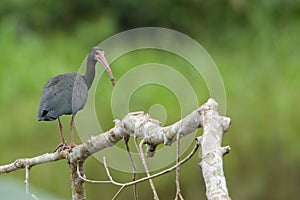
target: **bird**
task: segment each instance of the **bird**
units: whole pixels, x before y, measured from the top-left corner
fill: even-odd
[[[57,119],[61,138],[62,142],[55,150],[56,151],[58,150],[71,149],[75,147],[73,128],[74,128],[74,120],[77,112],[83,109],[86,103],[88,95],[88,91],[91,86],[95,76],[95,67],[97,62],[102,63],[105,69],[108,73],[111,79],[112,86],[115,87],[115,81],[110,67],[104,55],[104,50],[99,47],[93,47],[88,54],[85,74],[83,75],[76,73],[70,73],[58,75],[53,77],[49,79],[45,85],[41,95],[39,108],[38,111],[38,121],[53,121]],[[63,115],[72,115],[70,126],[70,145],[67,144],[63,134],[63,127],[60,118]]]

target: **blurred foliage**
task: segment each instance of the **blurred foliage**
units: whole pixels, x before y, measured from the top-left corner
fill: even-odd
[[[136,0],[124,1],[67,1],[3,0],[0,7],[0,125],[1,129],[0,140],[0,164],[4,164],[21,157],[29,157],[53,150],[59,141],[59,136],[56,122],[39,124],[36,120],[40,94],[47,79],[58,74],[76,71],[90,48],[118,32],[137,27],[158,26],[178,30],[194,38],[206,48],[218,66],[223,78],[227,95],[227,113],[232,119],[232,124],[223,142],[232,146],[232,152],[224,158],[224,167],[230,193],[233,199],[293,199],[299,195],[300,175],[299,115],[300,99],[298,92],[300,87],[299,68],[300,0],[274,0],[250,1],[244,0],[212,1],[196,0],[188,1],[178,0],[174,1],[158,0],[144,2]],[[32,185],[67,199],[71,198],[68,169],[66,162],[62,161],[32,168],[31,179]],[[148,86],[135,92],[130,103],[130,110],[148,110],[154,104],[163,104],[167,112],[166,124],[171,123],[179,119],[178,103],[162,87]],[[111,64],[112,68],[117,80],[132,66],[157,60],[174,67],[186,76],[191,76],[193,72],[181,70],[188,64],[173,56],[150,51],[147,58],[137,52],[128,54]],[[205,195],[205,187],[197,164],[199,158],[195,157],[182,167],[181,177],[183,195],[188,199],[203,199]],[[111,89],[105,86],[108,81],[100,79],[101,94],[97,94],[97,109],[102,110],[98,117],[101,125],[107,129],[113,126],[109,105]],[[161,199],[172,199],[175,190],[174,173],[155,179]],[[87,184],[88,199],[96,199],[100,196],[109,200],[117,190],[116,186]],[[86,176],[96,179],[104,179],[106,176],[102,167],[96,159],[92,158],[86,162]],[[199,81],[192,84],[203,103],[209,97],[204,82]],[[138,186],[140,196],[151,200],[151,191],[147,182]],[[23,170],[6,175],[1,175],[0,180],[5,176],[16,177],[20,182],[24,180],[25,174]],[[131,179],[131,175],[112,170],[115,177],[125,181]],[[132,198],[132,189],[128,188],[121,195],[120,199]],[[70,117],[64,117],[65,131],[67,136]]]

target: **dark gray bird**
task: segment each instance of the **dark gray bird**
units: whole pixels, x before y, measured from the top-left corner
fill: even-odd
[[[49,79],[44,87],[41,97],[40,104],[38,112],[38,121],[52,121],[58,119],[59,128],[62,141],[62,145],[59,145],[57,149],[62,149],[69,148],[71,149],[75,146],[73,129],[74,125],[74,120],[76,113],[84,107],[86,103],[88,95],[88,91],[91,86],[95,76],[95,66],[97,61],[101,62],[106,70],[109,74],[112,82],[112,86],[114,86],[114,80],[112,72],[104,55],[104,51],[100,47],[95,47],[90,50],[87,60],[86,71],[84,75],[73,73],[64,74],[53,77]],[[68,146],[64,138],[60,118],[63,115],[72,115],[70,126],[70,146]]]

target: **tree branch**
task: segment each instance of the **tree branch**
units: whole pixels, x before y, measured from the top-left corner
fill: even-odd
[[[191,152],[183,159],[179,162],[173,166],[169,168],[159,172],[150,176],[147,176],[134,181],[123,183],[118,182],[113,180],[113,179],[109,171],[109,169],[106,162],[106,158],[104,156],[103,161],[104,165],[106,170],[106,172],[110,180],[108,181],[100,181],[90,180],[83,177],[81,178],[88,182],[95,183],[111,183],[115,185],[120,186],[123,188],[126,187],[139,183],[155,178],[170,172],[174,170],[179,166],[183,164],[189,160],[196,152],[199,146],[199,144],[196,144]]]
[[[122,120],[114,119],[115,126],[108,131],[91,137],[85,142],[73,148],[70,153],[66,150],[60,152],[50,153],[46,153],[36,157],[19,159],[12,163],[6,165],[0,166],[0,173],[8,173],[19,169],[23,169],[27,164],[30,168],[36,165],[55,161],[67,158],[70,163],[75,163],[79,160],[83,161],[91,155],[103,149],[114,145],[126,135],[130,135],[132,134],[136,137],[140,137],[144,139],[144,143],[148,145],[147,152],[147,156],[153,156],[156,146],[163,143],[166,145],[171,145],[176,139],[176,135],[179,131],[180,137],[182,137],[192,132],[201,126],[201,120],[199,109],[197,109],[183,119],[167,127],[162,127],[159,121],[150,118],[148,114],[143,112],[134,112],[127,114]]]
[[[200,107],[203,124],[203,134],[200,140],[198,140],[201,145],[202,151],[202,160],[200,164],[205,182],[206,186],[206,195],[208,200],[230,200],[226,184],[226,182],[223,170],[223,160],[222,162],[223,155],[229,152],[230,148],[229,146],[225,147],[221,147],[222,137],[229,127],[230,123],[230,118],[221,116],[217,113],[218,105],[213,99],[209,99],[207,103]]]
[[[66,158],[67,152],[65,151],[63,151],[59,153],[46,153],[39,156],[34,157],[30,158],[26,158],[18,159],[12,163],[5,165],[0,166],[0,174],[4,173],[8,173],[16,170],[26,168],[27,165],[30,168],[36,165],[42,164],[45,163],[52,162]]]
[[[188,115],[181,120],[169,126],[162,127],[160,122],[149,117],[149,115],[143,112],[133,112],[128,114],[121,120],[114,120],[115,126],[108,131],[91,137],[85,142],[73,148],[71,152],[67,150],[53,153],[47,153],[36,157],[19,159],[12,163],[6,165],[0,166],[0,173],[7,173],[27,167],[30,168],[36,165],[63,159],[67,159],[70,166],[70,170],[72,182],[72,195],[73,199],[85,199],[86,197],[84,186],[84,182],[79,176],[84,177],[83,165],[85,160],[91,155],[106,148],[114,145],[125,136],[133,135],[135,138],[140,137],[147,146],[146,150],[147,156],[154,156],[156,146],[160,144],[170,145],[178,139],[183,137],[201,127],[204,127],[204,132],[201,144],[202,146],[202,155],[203,159],[201,164],[207,187],[207,193],[210,193],[214,185],[208,183],[212,181],[212,176],[204,175],[211,172],[210,168],[211,162],[211,157],[221,164],[218,164],[218,180],[221,180],[222,186],[222,195],[228,194],[224,175],[222,169],[222,156],[226,149],[220,147],[222,135],[229,125],[230,119],[218,115],[217,110],[217,104],[213,99],[209,99],[205,104]],[[77,173],[77,164],[79,167],[80,176]],[[183,160],[176,164],[177,168]],[[216,139],[211,139],[212,136],[217,137]],[[136,184],[137,182],[132,183]]]

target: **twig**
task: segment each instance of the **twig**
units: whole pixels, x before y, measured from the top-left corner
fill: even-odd
[[[119,183],[114,181],[109,171],[106,161],[106,157],[104,155],[103,160],[104,166],[107,173],[108,177],[110,180],[110,182],[114,184],[119,186],[123,186],[125,184]]]
[[[187,161],[194,155],[197,150],[199,146],[200,145],[196,144],[193,149],[188,156],[183,159],[177,164],[167,169],[152,175],[149,177],[147,177],[141,178],[135,181],[124,183],[119,183],[114,181],[114,183],[117,183],[119,185],[123,185],[125,184],[127,186],[138,183],[146,181],[150,179],[152,179],[158,177],[162,175],[170,172],[177,168],[179,166],[183,164]],[[105,160],[104,158],[104,163],[106,167],[107,167],[107,165]],[[109,171],[108,168],[107,169],[107,171]],[[112,181],[112,176],[111,179]]]
[[[142,139],[139,145],[139,153],[144,167],[147,177],[150,177],[151,175],[149,171],[149,169],[145,158],[144,155],[143,151],[142,146],[145,142],[144,143],[144,139]],[[159,200],[159,198],[154,184],[151,178],[149,180],[150,186],[153,192],[154,198],[155,200]]]
[[[125,187],[125,185],[124,185],[121,187],[120,188],[115,194],[112,199],[113,200],[115,200],[117,197]]]
[[[126,135],[124,138],[124,140],[125,146],[129,156],[131,162],[133,173],[133,181],[137,180],[136,179],[136,166],[132,157],[129,147],[128,143],[129,139],[129,136]],[[138,200],[137,187],[137,186],[135,183],[133,186],[133,190],[134,200]]]
[[[176,193],[175,200],[178,200],[178,196],[181,200],[185,200],[184,199],[181,193],[180,184],[179,175],[180,177],[180,167],[179,165],[176,169]],[[180,159],[180,132],[177,133],[176,141],[177,139],[176,146],[176,166],[179,163]]]
[[[87,182],[100,184],[105,183],[111,183],[118,186],[126,187],[152,179],[160,176],[170,172],[174,170],[179,166],[183,164],[189,160],[196,152],[200,144],[196,143],[193,149],[190,153],[189,155],[188,155],[177,164],[169,168],[157,173],[152,175],[149,177],[145,177],[138,179],[137,180],[123,183],[115,181],[113,179],[110,173],[105,157],[103,157],[103,163],[106,170],[107,175],[109,179],[108,181],[90,180],[86,178],[82,177],[83,176],[79,173],[78,172],[78,176],[83,180]]]
[[[24,180],[25,185],[25,189],[26,195],[30,195],[33,199],[38,200],[39,200],[34,194],[30,193],[29,186],[29,181],[30,167],[31,166],[27,165],[25,167],[25,182]]]
[[[98,181],[97,179],[97,181],[89,179],[86,178],[81,175],[79,169],[79,162],[77,165],[77,174],[83,181],[95,184],[96,183],[113,183],[109,180],[105,181]]]
[[[27,195],[29,195],[29,174],[30,168],[27,164],[25,167],[25,182],[24,180],[25,186],[25,190]]]

